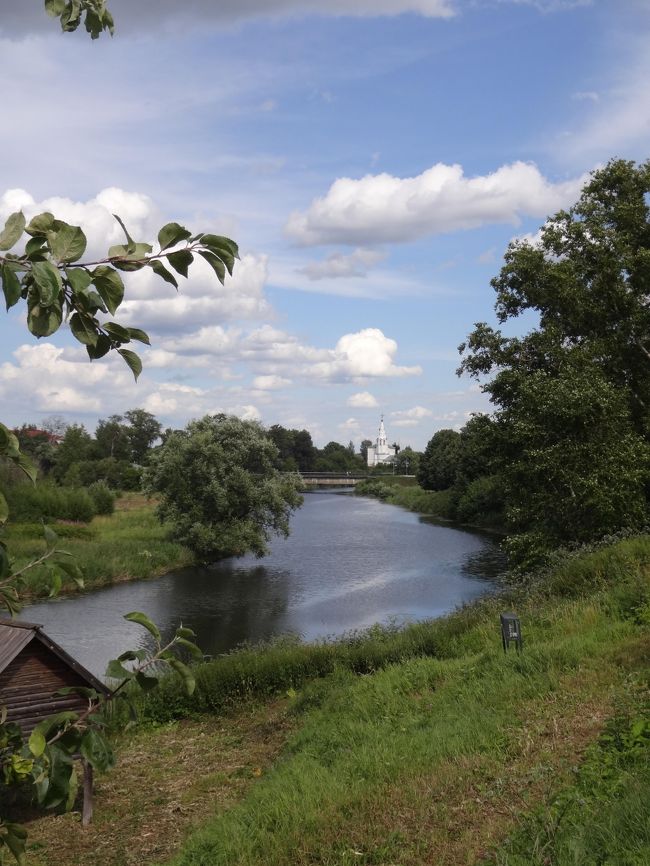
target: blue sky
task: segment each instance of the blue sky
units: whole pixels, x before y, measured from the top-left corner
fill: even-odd
[[[488,404],[474,382],[456,377],[457,347],[478,320],[493,321],[491,283],[510,239],[535,233],[547,215],[573,202],[588,173],[612,156],[641,160],[650,157],[650,60],[647,55],[650,15],[647,2],[532,0],[190,0],[113,0],[117,34],[93,43],[81,32],[64,36],[39,6],[15,1],[1,16],[0,53],[5,121],[0,132],[0,218],[21,207],[29,215],[47,209],[87,230],[92,253],[121,241],[110,212],[119,212],[138,240],[153,240],[160,225],[173,218],[193,229],[229,234],[239,242],[243,260],[224,290],[199,268],[179,292],[142,274],[130,275],[122,319],[150,331],[153,347],[142,352],[145,370],[136,386],[118,358],[90,363],[64,329],[48,342],[31,339],[16,309],[0,322],[0,406],[4,423],[34,422],[55,413],[93,428],[98,417],[143,405],[170,426],[216,410],[311,430],[316,443],[374,438],[382,411],[390,438],[421,449],[436,429],[458,426]]]

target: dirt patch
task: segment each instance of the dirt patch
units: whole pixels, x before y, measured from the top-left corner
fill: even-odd
[[[199,719],[134,733],[118,747],[118,766],[108,774],[97,778],[95,789],[95,815],[91,827],[81,828],[79,812],[39,818],[29,824],[28,866],[131,866],[166,861],[177,851],[188,832],[201,824],[203,820],[232,806],[267,770],[279,753],[291,730],[294,721],[285,714],[285,702],[276,702],[261,708],[245,709],[228,717]]]

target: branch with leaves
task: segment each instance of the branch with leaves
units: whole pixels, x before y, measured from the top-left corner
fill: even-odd
[[[51,16],[60,20],[61,27],[64,32],[73,32],[79,27],[83,16],[86,31],[90,34],[92,39],[97,39],[104,31],[108,31],[112,37],[114,30],[114,20],[106,5],[105,0],[45,0],[45,10]]]

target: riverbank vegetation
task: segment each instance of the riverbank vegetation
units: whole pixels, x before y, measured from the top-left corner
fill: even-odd
[[[109,833],[107,816],[125,813],[133,797],[145,799],[144,815],[121,861],[110,844],[65,848],[73,833],[71,817],[41,819],[31,835],[33,866],[80,866],[88,862],[103,866],[133,862],[179,866],[349,864],[486,863],[513,866],[599,862],[645,864],[650,847],[647,816],[650,715],[650,536],[640,536],[567,557],[524,587],[519,584],[438,620],[399,629],[374,629],[335,643],[308,645],[284,641],[264,648],[240,650],[195,667],[196,693],[190,700],[172,680],[139,699],[141,715],[149,727],[124,742],[126,767],[153,749],[161,755],[153,766],[144,759],[135,774],[120,777],[121,795],[110,775],[100,778],[97,799],[98,827]],[[523,622],[524,651],[502,653],[498,612],[514,608]],[[245,720],[261,718],[275,712],[272,754],[252,757],[265,741]],[[185,784],[176,783],[178,755],[194,753],[196,732],[202,730],[207,752],[196,752]],[[230,739],[220,760],[212,747],[227,731]],[[234,742],[240,751],[233,766],[229,749]]]
[[[88,524],[56,522],[52,526],[59,538],[58,545],[71,553],[83,574],[85,588],[90,589],[122,581],[149,578],[192,563],[195,559],[188,549],[168,538],[167,532],[155,515],[153,502],[138,494],[125,494],[116,501],[114,514],[94,517]],[[34,522],[13,522],[5,530],[4,537],[11,549],[17,568],[40,557],[45,549],[42,524]],[[34,567],[25,574],[25,598],[39,597],[50,593],[49,579],[44,567]],[[76,584],[70,583],[62,587],[61,592],[79,591]]]

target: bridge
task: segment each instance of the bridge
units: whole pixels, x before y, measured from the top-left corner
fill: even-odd
[[[372,476],[366,472],[361,472],[351,471],[349,472],[301,472],[300,474],[305,486],[354,486],[364,480]]]

